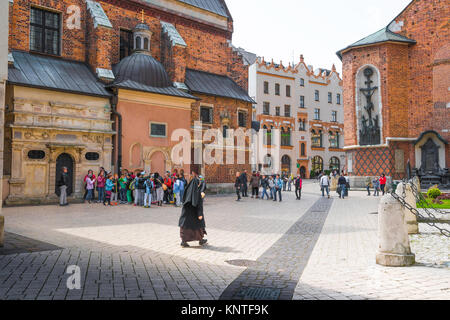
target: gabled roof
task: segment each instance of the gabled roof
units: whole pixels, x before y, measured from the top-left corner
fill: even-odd
[[[229,77],[190,69],[186,69],[186,76],[185,83],[191,92],[215,96],[235,99],[255,104],[256,102],[251,98],[249,96],[245,90],[243,89],[231,79]]]
[[[179,1],[187,4],[216,14],[222,16],[226,17],[231,19],[232,18],[224,0],[177,0]]]
[[[384,28],[356,42],[337,52],[338,57],[342,60],[342,53],[349,50],[349,49],[364,46],[380,43],[387,42],[395,42],[415,44],[416,41],[395,33],[389,30],[388,27],[384,27]]]
[[[86,64],[81,62],[73,61],[19,51],[13,51],[12,54],[14,61],[14,66],[9,68],[8,75],[8,83],[19,85],[67,92],[71,93],[105,97],[111,96],[104,86],[96,77]]]

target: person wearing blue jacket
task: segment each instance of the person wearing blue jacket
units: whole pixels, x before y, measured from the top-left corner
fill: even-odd
[[[144,185],[145,185],[144,204],[144,208],[149,208],[151,207],[152,197],[152,191],[154,186],[153,182],[149,176],[145,181]]]
[[[184,192],[184,182],[180,175],[178,173],[177,178],[174,184],[174,186],[173,192],[174,192],[176,198],[176,202],[175,206],[179,207],[180,206],[181,206],[182,199],[182,195]]]
[[[107,201],[108,205],[111,205],[111,198],[112,192],[114,185],[111,172],[107,176],[107,178],[105,186],[106,195],[104,199],[103,203],[105,206]]]
[[[274,188],[275,188],[274,196],[274,200],[272,201],[277,201],[277,192],[279,196],[279,200],[281,203],[282,199],[282,196],[281,191],[283,187],[283,182],[281,178],[280,179],[280,175],[276,175],[276,178],[274,184],[275,184]]]

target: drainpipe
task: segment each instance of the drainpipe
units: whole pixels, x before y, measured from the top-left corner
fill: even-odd
[[[118,126],[117,131],[117,152],[116,173],[120,174],[122,167],[122,116],[117,110],[117,105],[118,99],[117,92],[115,89],[111,98],[111,107],[112,113],[117,119]]]

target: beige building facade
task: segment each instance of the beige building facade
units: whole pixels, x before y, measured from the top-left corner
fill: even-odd
[[[266,130],[266,137],[264,141],[265,148],[258,150],[258,163],[255,169],[270,174],[280,172],[299,174],[305,178],[309,178],[319,171],[328,170],[344,170],[343,133],[344,126],[343,121],[344,117],[342,91],[342,81],[334,66],[331,70],[323,69],[314,70],[313,66],[306,65],[302,55],[298,64],[285,66],[281,63],[267,62],[263,58],[259,58],[249,67],[249,94],[257,103],[254,107],[253,120],[259,124],[260,132]],[[272,152],[275,145],[279,145],[279,152]],[[279,134],[272,133],[272,129],[279,129]]]

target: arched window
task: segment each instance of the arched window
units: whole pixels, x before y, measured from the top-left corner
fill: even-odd
[[[144,48],[145,50],[149,50],[149,39],[148,38],[144,38]]]
[[[290,174],[291,172],[291,160],[289,156],[285,155],[284,155],[281,160],[281,166],[282,172],[287,173],[285,174]]]
[[[140,50],[141,48],[141,37],[139,36],[137,36],[135,42],[135,49]]]
[[[306,148],[305,143],[302,143],[301,146],[301,156],[306,156]]]
[[[340,172],[340,162],[339,158],[336,157],[332,157],[330,160],[330,162],[329,167],[331,171],[336,170],[339,172]]]
[[[312,170],[315,172],[319,172],[323,171],[323,159],[319,156],[315,156],[312,160]]]

